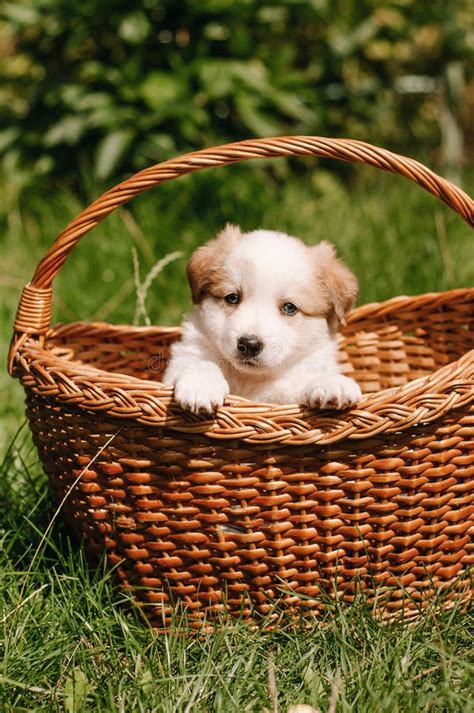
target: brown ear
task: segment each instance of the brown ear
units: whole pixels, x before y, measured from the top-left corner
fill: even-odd
[[[187,274],[188,280],[191,290],[193,303],[198,304],[211,292],[213,285],[222,281],[222,270],[225,258],[231,248],[241,236],[241,232],[239,227],[227,223],[223,230],[218,234],[216,238],[210,241],[205,245],[197,249],[192,255],[187,266]]]
[[[328,310],[328,317],[334,328],[345,323],[345,317],[347,313],[354,305],[358,291],[358,281],[354,274],[337,258],[334,246],[327,241],[323,241],[311,249],[317,266],[318,281],[322,286],[325,293]]]

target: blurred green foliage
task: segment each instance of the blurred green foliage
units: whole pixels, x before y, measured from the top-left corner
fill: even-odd
[[[443,126],[452,125],[468,142],[469,112],[464,100],[459,101],[459,83],[473,94],[472,80],[465,70],[474,33],[468,29],[470,0],[389,0],[301,0],[297,1],[229,0],[69,0],[11,0],[0,5],[0,156],[5,173],[48,174],[62,178],[85,170],[96,179],[109,181],[125,172],[136,170],[181,151],[248,137],[293,134],[345,135],[412,152],[422,146],[427,150],[443,144]],[[451,93],[446,67],[457,80]]]

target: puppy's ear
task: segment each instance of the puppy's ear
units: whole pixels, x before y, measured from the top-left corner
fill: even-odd
[[[354,305],[358,292],[358,281],[354,274],[337,258],[334,246],[325,240],[311,248],[316,266],[319,283],[322,287],[325,294],[328,311],[327,317],[334,329],[346,323],[345,318],[347,313]]]
[[[222,280],[221,272],[227,255],[234,244],[242,235],[239,227],[231,224],[226,224],[222,231],[218,233],[217,237],[195,251],[192,255],[187,266],[187,277],[191,290],[193,303],[198,304],[209,294],[213,286]]]
[[[229,223],[226,223],[224,227],[217,235],[215,241],[221,241],[223,246],[231,246],[229,245],[234,244],[242,237],[242,233],[240,227]]]
[[[189,285],[191,290],[192,300],[194,304],[198,304],[205,296],[207,292],[210,276],[213,269],[214,259],[214,250],[213,243],[216,241],[211,241],[210,243],[197,249],[192,255],[187,266],[187,276]]]

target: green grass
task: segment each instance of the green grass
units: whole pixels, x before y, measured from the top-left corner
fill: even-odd
[[[330,608],[323,623],[293,631],[283,623],[265,634],[238,622],[222,622],[215,634],[191,638],[182,635],[179,620],[168,637],[154,635],[145,625],[139,613],[114,586],[108,571],[88,566],[80,549],[73,544],[60,517],[49,528],[55,507],[25,425],[21,387],[7,376],[1,362],[0,449],[4,456],[0,474],[0,708],[6,711],[253,711],[285,709],[292,703],[306,702],[325,712],[474,711],[473,615],[456,610],[443,614],[428,611],[416,625],[377,623],[363,607]],[[313,242],[330,238],[361,279],[360,303],[473,284],[473,261],[470,230],[457,216],[417,188],[397,178],[360,170],[358,183],[342,186],[325,170],[287,183],[271,178],[257,165],[207,172],[162,186],[113,216],[83,241],[63,270],[55,289],[55,320],[96,319],[131,323],[135,309],[132,246],[137,248],[143,277],[157,259],[178,248],[184,255],[161,272],[147,298],[147,308],[153,323],[176,324],[190,304],[184,278],[185,261],[192,249],[230,220],[247,228],[263,227],[284,229]],[[4,360],[19,292],[54,236],[82,207],[77,199],[62,190],[38,189],[17,195],[12,185],[6,187],[0,225],[1,352]],[[268,679],[274,669],[276,694]]]

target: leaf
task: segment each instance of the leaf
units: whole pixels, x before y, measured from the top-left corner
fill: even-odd
[[[140,686],[144,694],[148,696],[152,693],[155,688],[155,684],[153,679],[153,675],[150,669],[146,668],[140,680]]]
[[[220,23],[212,22],[205,26],[204,31],[204,35],[211,40],[218,41],[222,41],[228,39],[230,35],[230,31],[228,27]]]
[[[146,78],[141,84],[139,88],[139,94],[149,107],[155,110],[166,108],[166,104],[171,104],[177,102],[183,95],[183,83],[181,79],[169,72],[165,72],[156,70],[149,73]]]
[[[99,179],[103,180],[109,177],[114,170],[118,165],[128,148],[135,135],[133,130],[129,129],[119,129],[109,134],[102,139],[98,146],[96,156],[96,174]]]
[[[197,74],[204,90],[209,98],[214,99],[221,99],[231,94],[234,87],[234,81],[229,65],[231,64],[231,60],[218,60],[210,58],[197,63]]]
[[[269,136],[278,134],[280,131],[280,125],[261,109],[259,100],[255,97],[244,93],[236,96],[236,107],[241,120],[246,127],[251,130],[254,135],[259,136]]]
[[[65,713],[79,713],[86,702],[88,694],[91,688],[87,681],[86,676],[80,667],[76,666],[71,672],[67,678],[63,690],[64,698],[63,702]]]
[[[287,92],[280,90],[272,89],[267,95],[269,101],[271,101],[273,105],[285,115],[299,121],[312,121],[314,114],[309,108],[305,106],[299,97],[294,93]]]
[[[13,23],[23,26],[32,26],[38,23],[40,16],[38,10],[31,4],[27,6],[16,3],[5,3],[2,8],[1,14]]]
[[[12,126],[8,128],[0,131],[0,152],[4,151],[12,144],[13,144],[20,135],[20,130],[16,127]]]
[[[234,61],[232,64],[232,70],[235,77],[240,79],[246,87],[250,88],[257,92],[267,92],[271,87],[268,72],[264,64],[259,60],[251,60],[247,61]]]
[[[138,45],[144,42],[150,31],[151,25],[147,17],[142,11],[138,10],[138,11],[133,12],[122,19],[118,31],[120,37],[131,44]]]
[[[44,145],[48,147],[52,147],[62,143],[73,145],[77,144],[83,133],[86,127],[86,121],[85,117],[80,115],[76,116],[71,115],[67,115],[50,128],[44,137]]]
[[[90,92],[75,99],[75,105],[76,111],[89,111],[94,109],[113,108],[113,100],[110,94],[104,91]]]
[[[376,24],[370,16],[353,29],[352,32],[342,31],[342,28],[336,28],[329,40],[330,47],[336,56],[344,57],[348,57],[359,48],[367,46],[377,34],[378,28]]]

